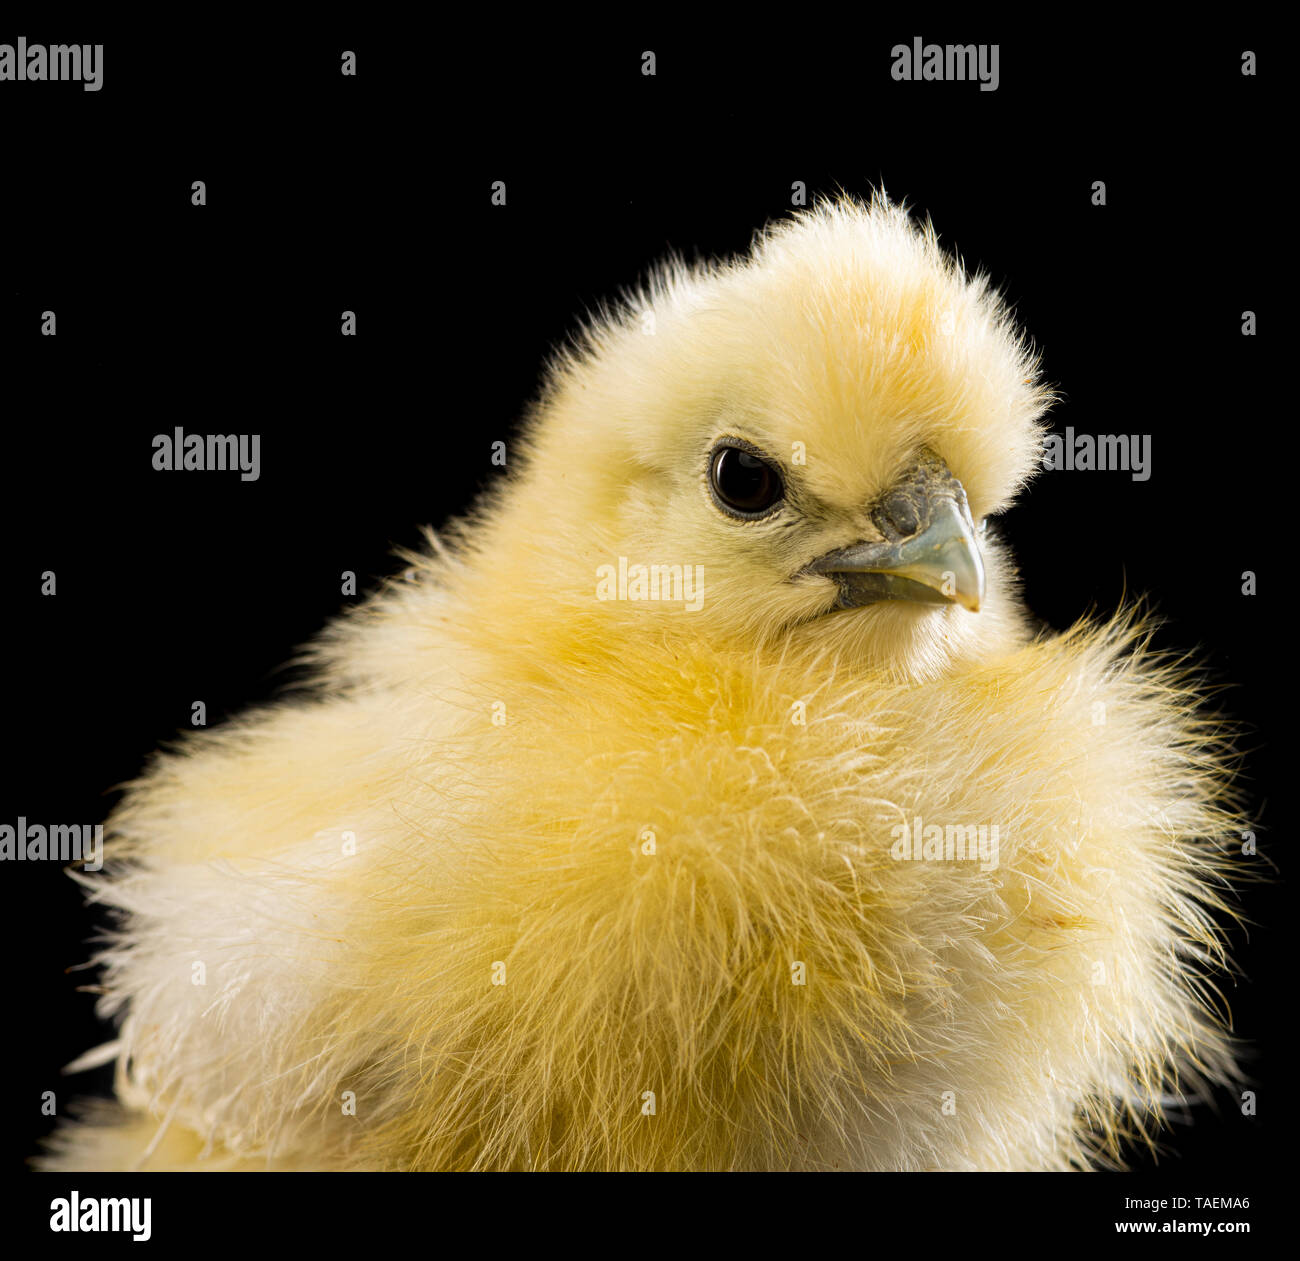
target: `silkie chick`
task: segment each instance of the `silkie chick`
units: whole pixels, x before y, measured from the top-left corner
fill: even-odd
[[[508,479],[376,597],[331,627],[311,650],[315,688],[161,754],[114,813],[106,874],[80,877],[122,920],[104,952],[101,1015],[121,1020],[119,1038],[84,1061],[117,1060],[117,1098],[57,1132],[45,1165],[65,1169],[1062,1169],[1121,1159],[1125,1141],[1154,1131],[1171,1096],[1233,1075],[1230,1040],[1203,995],[1222,959],[1219,894],[1232,793],[1223,738],[1201,711],[1194,678],[1153,656],[1135,615],[1050,636],[1033,628],[1018,598],[1012,566],[988,519],[1007,508],[1038,465],[1047,390],[1005,307],[894,205],[830,203],[769,228],[741,262],[666,268],[554,365]]]

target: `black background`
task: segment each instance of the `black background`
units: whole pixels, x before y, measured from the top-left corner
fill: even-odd
[[[102,822],[120,784],[205,701],[210,725],[277,691],[291,652],[341,606],[340,572],[355,570],[365,589],[394,568],[390,550],[461,511],[494,476],[489,445],[510,436],[548,355],[589,307],[633,282],[670,247],[689,257],[742,251],[763,221],[788,211],[794,180],[816,193],[883,187],[934,220],[944,242],[1006,290],[1061,393],[1054,428],[1152,434],[1152,478],[1140,484],[1124,473],[1044,473],[1002,524],[1020,559],[1029,607],[1056,628],[1145,591],[1168,618],[1161,645],[1200,651],[1245,734],[1253,821],[1270,858],[1288,787],[1270,741],[1290,684],[1273,516],[1290,491],[1265,364],[1281,313],[1272,301],[1278,144],[1266,33],[1252,26],[1201,33],[879,22],[863,18],[757,42],[690,39],[651,27],[624,34],[503,29],[496,38],[408,28],[243,34],[222,26],[96,33],[30,24],[0,31],[0,42],[104,42],[104,86],[0,83],[5,257],[0,269],[0,410],[4,423],[3,582],[8,654],[3,822]],[[18,1174],[44,1128],[39,1094],[106,1087],[108,1070],[70,1083],[58,1067],[105,1037],[76,971],[96,922],[57,864],[3,864],[9,1034],[4,1040],[8,1168]],[[1227,993],[1260,1095],[1259,1116],[1244,1120],[1231,1095],[1166,1136],[1158,1164],[1201,1193],[1248,1194],[1274,1161],[1281,1127],[1275,1021],[1283,1002],[1280,886],[1245,891],[1256,926],[1233,939],[1242,976]],[[889,49],[919,33],[928,41],[1001,43],[1001,87],[892,81]],[[262,477],[154,471],[151,438],[179,425],[192,432],[262,434]],[[1260,77],[1240,75],[1242,49],[1261,53]],[[341,50],[357,51],[358,77],[339,75]],[[342,310],[357,312],[358,337],[340,337]],[[1259,573],[1259,595],[1240,595],[1242,571]],[[39,335],[45,309],[57,312],[57,337]],[[57,571],[57,597],[39,594],[45,569]],[[1240,335],[1246,309],[1257,311],[1260,335]],[[490,205],[492,181],[507,182],[507,206]],[[1108,205],[1091,205],[1092,181],[1106,181]],[[208,205],[190,204],[194,179],[206,181]],[[641,74],[643,50],[656,51],[657,75]]]

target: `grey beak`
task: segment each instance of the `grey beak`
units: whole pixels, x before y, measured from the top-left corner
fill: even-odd
[[[839,588],[838,608],[853,608],[883,600],[904,600],[934,604],[956,603],[978,613],[984,593],[985,573],[964,489],[940,458],[924,449],[916,463],[871,508],[872,522],[884,537],[881,541],[856,543],[824,555],[807,567],[805,571],[833,578]]]

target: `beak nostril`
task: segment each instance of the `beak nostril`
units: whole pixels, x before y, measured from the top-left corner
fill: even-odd
[[[896,489],[888,494],[878,505],[872,515],[876,525],[887,535],[891,534],[902,537],[909,537],[917,532],[921,526],[921,516],[912,496],[901,489]]]

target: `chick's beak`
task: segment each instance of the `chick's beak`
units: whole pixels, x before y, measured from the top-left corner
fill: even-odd
[[[855,608],[886,599],[938,604],[957,603],[972,612],[979,612],[986,578],[964,489],[937,454],[924,449],[913,466],[871,506],[870,517],[883,539],[856,543],[821,556],[803,571],[833,578],[840,589],[836,608]]]

